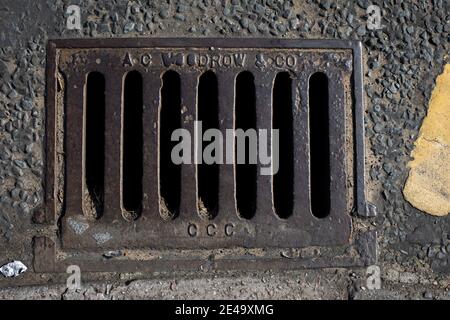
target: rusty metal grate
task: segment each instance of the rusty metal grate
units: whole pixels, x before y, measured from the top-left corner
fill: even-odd
[[[50,40],[47,55],[47,168],[45,209],[34,219],[40,223],[58,226],[59,231],[54,238],[40,237],[35,238],[35,267],[37,271],[60,271],[68,264],[77,264],[90,271],[176,270],[228,268],[235,269],[317,267],[368,264],[375,258],[375,241],[373,232],[357,235],[352,232],[352,211],[367,217],[364,190],[364,143],[361,50],[360,42],[332,40],[206,39],[129,39],[77,40]],[[200,118],[222,132],[235,127],[281,128],[280,178],[248,173],[258,171],[262,165],[247,168],[230,165],[219,165],[212,168],[193,164],[167,165],[169,130],[180,126],[193,134],[193,120]],[[320,114],[311,111],[313,104],[327,104],[328,112]]]

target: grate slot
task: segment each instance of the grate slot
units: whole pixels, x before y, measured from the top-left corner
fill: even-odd
[[[326,75],[320,71],[312,75],[309,80],[308,104],[309,116],[310,176],[310,188],[311,210],[313,215],[318,218],[325,218],[330,213],[330,197],[331,193],[330,176],[330,168],[331,164],[329,130],[330,123],[329,114],[329,98],[328,79]]]
[[[199,129],[198,146],[197,155],[199,161],[197,167],[197,191],[198,195],[197,204],[197,211],[201,218],[206,219],[212,219],[217,215],[218,205],[219,168],[212,158],[217,156],[221,157],[221,154],[217,154],[221,147],[215,149],[209,141],[218,143],[221,145],[222,141],[217,133],[219,125],[218,114],[218,85],[216,76],[211,70],[201,75],[199,79],[198,90],[197,121],[201,122],[201,129]],[[201,142],[203,135],[205,142]]]
[[[104,177],[105,145],[105,78],[100,72],[90,72],[87,77],[85,93],[84,120],[84,140],[83,144],[84,160],[84,173],[83,175],[85,180],[83,201],[84,215],[95,217],[100,217],[102,213],[103,209]]]
[[[292,215],[293,205],[293,179],[294,175],[293,168],[293,164],[294,160],[293,155],[294,146],[293,141],[293,119],[292,80],[288,72],[281,72],[276,75],[273,90],[272,115],[272,123],[273,129],[279,130],[279,165],[278,172],[273,177],[273,199],[275,212],[281,218],[287,218]]]
[[[131,71],[125,75],[123,94],[124,103],[122,113],[123,122],[122,127],[122,206],[123,214],[132,219],[134,219],[139,215],[142,208],[143,149],[143,88],[142,77],[140,73],[136,71]]]
[[[235,127],[237,133],[239,129],[241,134],[236,134],[235,145],[235,149],[239,148],[245,151],[245,156],[239,159],[235,150],[236,205],[239,216],[245,219],[250,219],[255,215],[257,191],[256,189],[257,173],[257,167],[256,163],[257,149],[250,149],[250,139],[255,147],[257,139],[256,124],[256,102],[254,76],[249,71],[245,71],[238,74],[236,79],[235,118]],[[247,130],[253,130],[255,134],[253,135]],[[252,158],[255,164],[249,163]],[[247,136],[246,132],[249,132]]]
[[[171,159],[172,149],[176,146],[176,142],[171,141],[172,132],[181,127],[181,112],[180,77],[177,72],[170,70],[165,72],[162,78],[161,97],[161,108],[159,118],[159,178],[160,198],[159,213],[164,220],[173,219],[178,215],[180,203],[181,181],[181,165],[173,163]]]

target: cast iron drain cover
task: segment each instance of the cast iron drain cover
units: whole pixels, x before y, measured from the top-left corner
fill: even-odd
[[[361,45],[358,41],[324,40],[213,39],[75,39],[50,41],[47,54],[46,192],[45,209],[35,215],[35,222],[58,227],[55,237],[35,237],[35,270],[41,272],[64,271],[68,265],[77,264],[85,271],[149,271],[215,269],[276,269],[337,266],[360,266],[373,263],[375,258],[375,234],[352,232],[352,211],[367,217],[364,190],[364,139]],[[280,129],[280,177],[259,174],[268,164],[257,163],[253,166],[223,164],[210,167],[198,164],[167,165],[170,129],[181,128],[194,135],[194,120],[202,120],[206,126],[226,135],[226,130],[235,128]],[[327,111],[317,115],[311,115],[320,108]]]

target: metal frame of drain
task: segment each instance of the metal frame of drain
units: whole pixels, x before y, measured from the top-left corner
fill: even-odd
[[[331,40],[243,39],[154,39],[70,39],[50,40],[47,51],[46,155],[45,202],[42,209],[36,212],[34,221],[42,225],[57,226],[58,230],[53,236],[39,236],[34,239],[34,267],[37,272],[63,272],[68,265],[77,264],[85,271],[140,271],[213,270],[289,269],[370,265],[376,261],[376,233],[372,230],[363,233],[352,231],[351,210],[361,217],[373,216],[374,211],[368,209],[365,197],[364,140],[364,116],[361,43],[357,41]],[[198,216],[196,188],[192,188],[196,174],[196,165],[182,165],[180,214],[177,218],[166,222],[159,214],[158,176],[158,129],[158,112],[162,74],[167,70],[175,70],[180,74],[182,103],[186,110],[182,117],[196,118],[196,94],[198,77],[207,70],[213,70],[218,78],[220,131],[233,127],[234,79],[239,71],[248,70],[255,75],[257,128],[271,128],[271,93],[273,80],[278,72],[287,71],[294,74],[293,102],[297,103],[293,117],[294,142],[301,143],[294,149],[294,215],[284,220],[273,214],[271,176],[257,176],[257,209],[253,219],[245,220],[236,215],[233,166],[221,165],[219,172],[219,213],[212,221]],[[331,166],[332,175],[331,214],[322,220],[313,217],[310,210],[308,153],[304,151],[308,111],[306,92],[308,76],[317,71],[324,72],[330,79],[331,115],[335,115],[330,126],[334,141],[331,151],[336,161]],[[144,122],[152,125],[144,126],[144,177],[155,177],[143,179],[143,208],[138,219],[126,219],[118,195],[120,191],[120,139],[123,75],[130,70],[138,70],[143,78]],[[82,155],[84,85],[86,76],[91,71],[103,72],[106,80],[105,207],[102,216],[94,219],[83,214]],[[220,66],[220,56],[238,53],[246,54],[246,61],[240,66]],[[170,65],[164,65],[161,54],[179,54],[182,60],[172,59]],[[198,55],[208,57],[204,65],[198,64]],[[192,123],[184,121],[182,126],[192,132]],[[61,74],[65,94],[61,94],[60,81]],[[289,56],[295,57],[295,64],[287,60]]]

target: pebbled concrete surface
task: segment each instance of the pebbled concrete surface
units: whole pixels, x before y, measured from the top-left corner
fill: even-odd
[[[165,275],[86,275],[83,281],[96,280],[102,283],[86,286],[80,293],[67,293],[64,286],[53,284],[65,282],[65,276],[35,275],[30,271],[16,279],[0,279],[0,297],[33,298],[108,298],[112,295],[118,298],[135,297],[158,298],[205,298],[214,287],[218,297],[236,298],[351,298],[360,299],[393,298],[441,299],[448,297],[450,266],[450,217],[433,217],[413,208],[404,198],[402,190],[408,174],[407,164],[424,117],[435,80],[448,60],[449,42],[449,2],[444,0],[377,0],[339,1],[319,0],[292,1],[268,0],[201,0],[157,1],[21,0],[3,0],[0,4],[0,264],[19,258],[28,266],[32,265],[31,240],[34,235],[48,232],[31,223],[33,210],[42,202],[44,93],[45,44],[48,38],[71,37],[164,36],[185,36],[322,38],[361,39],[365,48],[365,67],[367,164],[368,196],[378,209],[378,217],[366,221],[379,229],[379,264],[382,279],[381,290],[367,290],[366,285],[366,270],[310,271],[306,270],[289,273],[251,274],[179,274],[169,278]],[[70,4],[78,4],[82,9],[82,31],[65,30],[65,8]],[[382,11],[382,30],[368,30],[366,8],[371,4],[379,5]],[[17,287],[24,284],[45,284],[45,287]],[[111,284],[110,295],[104,296],[107,284]],[[169,289],[173,282],[177,283],[173,290]]]
[[[20,299],[24,298],[31,299],[110,299],[114,300],[129,299],[300,299],[306,297],[313,299],[346,299],[347,280],[345,279],[343,270],[331,270],[326,273],[312,271],[301,275],[288,273],[275,275],[266,274],[260,275],[242,275],[238,278],[228,277],[222,275],[198,277],[176,277],[161,279],[125,281],[121,283],[97,283],[83,285],[81,289],[75,290],[68,289],[63,285],[56,286],[28,287],[17,289],[6,289],[0,292],[0,299],[9,298]]]

